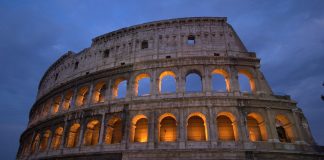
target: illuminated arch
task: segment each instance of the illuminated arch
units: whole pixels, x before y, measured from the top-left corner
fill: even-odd
[[[238,139],[238,128],[235,116],[232,113],[228,112],[219,112],[216,119],[217,123],[218,137],[218,139],[222,141],[237,141]]]
[[[85,86],[83,87],[78,90],[76,101],[76,105],[78,106],[81,106],[86,105],[87,101],[88,101],[89,87],[87,86]]]
[[[122,137],[123,137],[122,126],[122,119],[118,117],[112,117],[108,122],[107,127],[106,125],[106,130],[105,143],[108,144],[112,144],[121,143]]]
[[[224,79],[226,87],[226,91],[229,92],[230,90],[230,81],[229,74],[223,69],[215,69],[212,71],[212,75],[213,75],[217,74],[222,76]],[[213,90],[215,89],[214,87]]]
[[[170,77],[174,78],[172,79],[175,83],[175,87],[176,85],[176,74],[172,71],[166,70],[168,71],[164,71],[160,74],[158,82],[159,92],[159,93],[163,93],[163,92],[162,89],[163,84],[162,82],[164,78]],[[164,93],[168,93],[169,92],[164,92]]]
[[[289,142],[287,143],[293,142],[295,138],[294,134],[294,130],[293,125],[287,117],[288,116],[286,116],[282,114],[278,114],[275,119],[276,123],[276,128],[278,136],[280,142]]]
[[[41,139],[39,150],[42,152],[46,150],[48,145],[49,139],[51,135],[51,131],[50,130],[46,130],[43,134],[42,138]]]
[[[250,141],[266,141],[267,139],[267,134],[266,123],[264,121],[263,117],[258,113],[252,112],[247,115],[247,127]]]
[[[58,112],[59,110],[60,105],[61,101],[61,96],[56,96],[54,99],[52,107],[52,111],[54,114]]]
[[[196,70],[192,70],[188,72],[187,73],[185,77],[185,91],[188,92],[202,92],[203,86],[202,80],[202,76],[200,72]],[[193,81],[196,81],[200,84],[196,84],[194,85],[191,83],[196,83]],[[196,87],[194,86],[199,86],[196,88],[190,88],[192,87]]]
[[[55,130],[51,145],[51,147],[54,151],[55,150],[59,149],[61,144],[63,133],[63,127],[57,127]]]
[[[47,100],[43,106],[42,116],[44,117],[48,115],[50,111],[51,101],[49,100]]]
[[[142,73],[138,75],[137,75],[134,81],[134,92],[135,96],[142,96],[140,95],[139,94],[139,87],[141,87],[141,84],[139,84],[142,79],[146,78],[150,79],[150,75],[147,73]],[[150,84],[148,87],[150,88]],[[150,94],[150,90],[149,93],[146,94]]]
[[[173,114],[169,113],[165,113],[159,117],[159,127],[158,125],[159,133],[159,141],[164,142],[175,142],[177,139],[177,123],[176,118]]]
[[[76,147],[78,144],[80,133],[80,124],[78,123],[73,123],[75,124],[71,125],[68,135],[66,145],[66,147],[71,148]]]
[[[83,144],[87,146],[92,145],[97,145],[99,142],[100,127],[100,123],[99,120],[92,120],[88,122],[87,125],[84,135],[83,140]]]
[[[35,153],[37,149],[37,147],[40,141],[40,134],[38,133],[37,132],[36,136],[35,136],[31,146],[31,153]]]
[[[208,136],[206,119],[205,115],[199,112],[194,112],[189,115],[187,119],[187,140],[192,141],[206,141],[208,140]]]
[[[125,81],[126,82],[126,86],[127,84],[127,80],[125,78],[121,77],[122,78],[119,78],[114,81],[112,92],[113,98],[125,98],[123,97],[118,97],[119,93],[119,85],[123,82]],[[126,88],[126,93],[127,91],[127,90]],[[127,88],[127,85],[126,87]]]
[[[95,85],[92,95],[93,93],[92,98],[92,103],[101,103],[105,101],[105,98],[107,87],[105,82],[99,82]]]
[[[146,116],[141,114],[139,115],[137,115],[132,119],[131,124],[131,132],[130,134],[131,138],[131,142],[147,142],[148,138],[148,120]]]
[[[64,96],[63,105],[62,103],[62,108],[64,111],[68,110],[71,106],[72,99],[73,95],[73,91],[71,90],[70,90],[66,92]]]
[[[239,76],[238,74],[239,78],[241,74],[242,75],[248,78],[249,79],[249,83],[250,89],[253,93],[255,90],[255,83],[254,78],[252,74],[252,73],[245,69],[240,69],[238,70]],[[240,84],[241,88],[242,86],[244,84]],[[243,91],[241,89],[239,90]]]

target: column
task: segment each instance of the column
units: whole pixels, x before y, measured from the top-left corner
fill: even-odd
[[[213,142],[217,145],[216,139],[217,137],[218,132],[216,128],[215,119],[215,113],[212,107],[213,106],[208,106],[209,118],[209,139],[211,142],[213,146]]]
[[[153,112],[152,110],[148,119],[148,126],[149,124],[148,128],[149,126],[148,130],[149,128],[148,143],[148,147],[152,149],[154,148],[154,144],[155,130],[155,112],[153,109]]]
[[[294,130],[296,134],[295,135],[295,142],[298,143],[304,144],[306,143],[303,137],[302,138],[302,134],[300,128],[303,127],[301,121],[300,123],[297,117],[296,112],[298,112],[298,109],[296,108],[294,109],[292,109],[292,113],[294,122],[292,125],[293,128],[293,125],[295,129]]]
[[[73,94],[70,106],[70,109],[75,108],[76,104],[75,104],[78,92],[77,94],[78,90],[78,89],[76,86],[73,90]]]
[[[87,104],[83,104],[87,107],[90,106],[91,102],[92,104],[92,98],[94,85],[92,81],[89,87],[89,90],[88,97],[84,97],[87,98]]]
[[[178,112],[179,110],[179,125],[178,129],[179,135],[179,147],[180,149],[184,149],[185,148],[186,134],[186,128],[185,126],[186,124],[183,113],[183,109],[179,109]]]
[[[66,137],[68,137],[67,133],[68,135],[69,132],[68,131],[69,127],[68,129],[68,122],[66,117],[65,120],[65,121],[63,129],[63,134],[61,140],[60,147],[59,148],[61,151],[62,152],[66,141]]]
[[[103,113],[102,116],[101,122],[100,126],[101,124],[100,130],[99,139],[99,143],[100,145],[103,144],[103,140],[105,127],[105,115],[107,114]]]
[[[269,125],[270,133],[268,134],[269,136],[268,141],[271,142],[279,142],[279,141],[276,129],[275,123],[275,119],[274,117],[272,118],[270,109],[272,108],[268,107],[266,108],[267,116],[266,118]]]
[[[235,95],[238,95],[240,93],[240,89],[238,79],[238,74],[236,69],[232,66],[230,66],[230,87],[232,93],[233,91]]]

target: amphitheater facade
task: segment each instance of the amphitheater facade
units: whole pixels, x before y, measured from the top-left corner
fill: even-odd
[[[40,81],[36,101],[30,110],[28,127],[21,135],[17,159],[103,159],[114,160],[167,159],[171,160],[220,159],[323,159],[323,151],[314,141],[305,117],[294,101],[288,96],[276,95],[272,91],[260,69],[260,61],[253,52],[248,51],[225,17],[193,17],[156,21],[120,29],[94,38],[90,47],[78,53],[68,52],[51,65]],[[239,77],[246,77],[248,88],[244,91]],[[196,78],[195,83],[191,84],[190,77]],[[219,81],[214,82],[217,75]],[[147,80],[146,84],[140,81]],[[147,92],[142,94],[141,89]]]

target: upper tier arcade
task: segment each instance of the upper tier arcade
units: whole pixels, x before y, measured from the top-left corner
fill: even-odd
[[[231,26],[226,22],[226,18],[222,17],[198,17],[194,18],[183,18],[173,19],[151,22],[124,28],[94,38],[91,47],[85,49],[78,53],[74,53],[70,51],[57,60],[47,71],[44,75],[39,85],[38,99],[51,90],[69,81],[88,74],[96,72],[119,67],[125,65],[133,65],[139,62],[170,59],[176,58],[195,57],[239,57],[251,59],[251,65],[257,67],[259,60],[255,58],[255,54],[247,52],[245,47]]]

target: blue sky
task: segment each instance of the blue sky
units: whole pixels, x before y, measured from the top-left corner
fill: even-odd
[[[245,1],[237,0],[226,0],[222,1],[216,0],[189,0],[185,1],[173,0],[154,1],[150,0],[116,1],[96,0],[86,1],[68,0],[46,1],[42,0],[24,1],[0,0],[0,65],[1,69],[0,88],[0,129],[0,155],[1,159],[14,159],[18,146],[19,136],[26,127],[29,109],[35,100],[38,82],[48,67],[63,54],[69,50],[77,52],[91,45],[91,39],[97,36],[120,28],[155,20],[183,17],[204,16],[226,16],[250,52],[254,51],[261,60],[261,69],[275,92],[282,92],[290,95],[298,102],[298,106],[302,108],[310,124],[314,137],[319,144],[324,145],[324,129],[323,124],[324,104],[319,95],[324,94],[324,87],[321,86],[324,80],[324,1],[318,0],[307,1],[291,0],[249,0]]]

